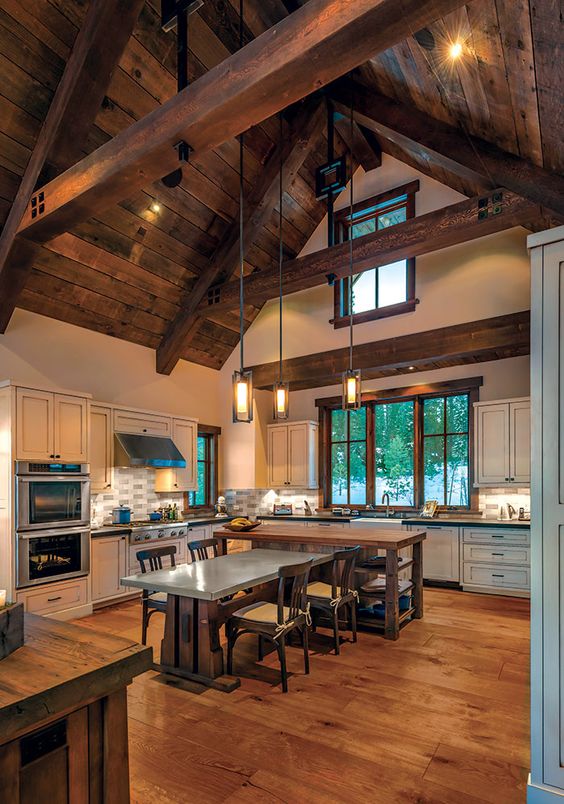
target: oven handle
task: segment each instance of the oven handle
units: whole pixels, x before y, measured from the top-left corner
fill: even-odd
[[[39,530],[22,532],[18,532],[18,539],[28,539],[39,538],[49,536],[73,535],[86,533],[90,536],[90,527],[70,527],[68,528],[59,528]]]
[[[39,480],[42,482],[71,482],[74,480],[81,482],[90,482],[90,476],[83,474],[66,475],[38,474],[40,473],[33,475],[18,475],[16,476],[18,483],[26,483],[36,482]]]

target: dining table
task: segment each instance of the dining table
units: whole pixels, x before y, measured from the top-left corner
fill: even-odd
[[[236,610],[259,600],[274,602],[276,598],[278,574],[281,567],[300,563],[295,551],[288,550],[257,549],[224,555],[204,560],[120,578],[120,585],[167,594],[164,636],[161,643],[160,663],[153,665],[156,670],[228,692],[240,686],[240,678],[224,674],[224,658],[218,630]],[[309,552],[302,560],[312,559],[312,568],[332,561],[332,554],[325,552]],[[246,590],[251,590],[236,597],[231,596]]]

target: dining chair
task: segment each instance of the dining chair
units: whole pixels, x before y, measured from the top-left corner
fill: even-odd
[[[300,634],[303,648],[305,674],[309,674],[308,629],[311,622],[307,602],[307,587],[313,558],[298,564],[280,567],[278,575],[277,603],[258,601],[234,612],[227,622],[226,629],[228,651],[227,656],[227,673],[233,675],[233,650],[238,637],[246,633],[256,633],[258,637],[258,654],[259,662],[263,659],[263,647],[264,640],[271,642],[276,649],[280,662],[283,693],[288,691],[286,655],[286,637],[296,629]],[[287,606],[285,604],[286,583],[292,582]]]
[[[354,572],[357,558],[360,551],[360,545],[355,547],[335,552],[330,566],[331,578],[331,583],[318,581],[308,584],[307,591],[307,598],[315,618],[315,611],[321,611],[327,614],[332,620],[336,655],[340,655],[339,618],[339,611],[344,607],[349,608],[350,618],[350,626],[352,633],[352,641],[357,642],[356,608],[359,595],[354,586]]]
[[[218,554],[219,542],[215,537],[186,543],[190,554],[191,562],[213,558],[217,558]]]
[[[171,567],[176,567],[175,556],[177,549],[175,545],[168,545],[139,551],[135,554],[140,565],[141,573],[144,574],[148,571],[155,571],[163,568],[163,558],[169,557]],[[142,644],[146,645],[147,630],[150,618],[157,610],[166,614],[167,602],[167,597],[166,593],[153,592],[149,590],[143,590],[142,597]]]

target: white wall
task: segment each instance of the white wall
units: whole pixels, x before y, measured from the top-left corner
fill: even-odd
[[[32,313],[17,308],[5,334],[0,337],[0,379],[10,379],[17,383],[35,386],[59,387],[70,390],[91,393],[96,400],[195,417],[207,424],[219,425],[221,421],[223,404],[219,396],[219,372],[181,360],[171,376],[166,377],[155,372],[155,351],[125,341]]]

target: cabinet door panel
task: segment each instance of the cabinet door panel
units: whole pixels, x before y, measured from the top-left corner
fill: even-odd
[[[284,425],[279,427],[271,427],[268,431],[268,464],[269,486],[276,487],[283,485],[287,485],[288,479],[288,443],[287,426]]]
[[[175,470],[175,491],[189,491],[197,489],[197,423],[193,421],[174,419],[172,423],[172,437],[175,444],[178,448],[186,461],[186,468]]]
[[[171,418],[148,414],[138,413],[134,411],[120,410],[114,410],[114,431],[119,432],[147,435],[151,435],[167,437],[171,435]]]
[[[88,422],[87,403],[86,399],[67,395],[55,394],[54,399],[54,444],[55,454],[63,460],[70,462],[86,462],[88,458]]]
[[[127,574],[127,536],[117,536],[115,537],[100,537],[92,539],[92,569],[91,573],[92,589],[92,602],[120,596],[128,593],[128,589],[120,585],[120,578]]]
[[[93,493],[98,493],[110,490],[113,484],[113,446],[112,409],[93,405],[90,411],[90,433],[89,456],[91,479],[91,488]]]
[[[309,469],[308,460],[309,456],[308,441],[308,427],[304,424],[288,425],[288,480],[291,486],[298,487],[308,487],[308,482]]]
[[[18,460],[30,460],[49,461],[55,455],[53,431],[53,415],[54,397],[51,393],[19,388],[16,393],[16,456]]]
[[[509,455],[510,451],[510,434],[509,407],[507,403],[502,403],[475,407],[477,418],[476,437],[477,483],[485,485],[506,484],[510,479]]]
[[[512,482],[530,484],[531,462],[531,438],[530,401],[510,402],[510,477]]]
[[[426,525],[420,527],[426,531],[426,539],[423,543],[423,575],[425,579],[443,581],[460,581],[458,528]]]

